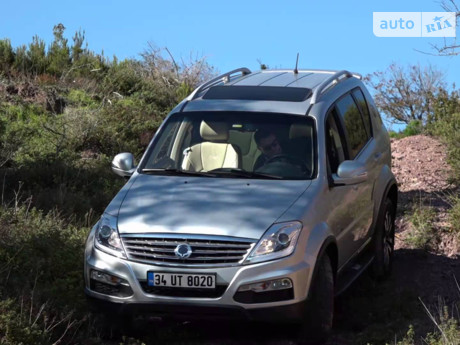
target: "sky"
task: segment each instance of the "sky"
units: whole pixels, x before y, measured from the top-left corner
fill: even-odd
[[[110,57],[116,55],[118,59],[131,58],[139,59],[142,52],[147,49],[149,41],[158,47],[168,47],[176,60],[203,57],[220,72],[242,67],[258,70],[260,61],[272,68],[295,68],[296,54],[300,53],[299,68],[334,69],[340,70],[345,69],[365,75],[372,72],[385,70],[391,63],[431,65],[445,72],[447,83],[460,85],[460,57],[440,57],[421,53],[416,50],[433,54],[432,44],[443,45],[444,38],[426,38],[376,37],[373,32],[373,12],[439,12],[443,10],[438,0],[403,0],[293,1],[289,0],[279,1],[234,0],[230,1],[140,1],[96,0],[62,1],[24,0],[18,3],[4,0],[0,7],[0,39],[9,38],[14,47],[32,42],[32,36],[37,35],[48,43],[52,42],[52,30],[54,25],[61,23],[66,27],[65,35],[70,41],[76,31],[83,30],[90,49]]]

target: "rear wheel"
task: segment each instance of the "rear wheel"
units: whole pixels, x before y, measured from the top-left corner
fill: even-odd
[[[395,237],[395,208],[391,200],[387,198],[385,201],[376,226],[374,237],[374,253],[375,257],[372,269],[372,273],[373,277],[380,279],[384,278],[390,274],[391,272],[393,260]]]
[[[303,321],[300,333],[300,339],[302,343],[310,343],[314,344],[324,342],[327,338],[332,328],[334,307],[334,275],[330,259],[328,255],[323,255],[319,260],[317,264],[317,268],[313,277],[307,304],[306,317]]]

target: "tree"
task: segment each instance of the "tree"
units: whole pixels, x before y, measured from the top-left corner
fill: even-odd
[[[48,52],[49,65],[48,66],[48,72],[55,75],[62,75],[63,72],[69,68],[70,64],[70,50],[67,44],[68,40],[64,37],[64,33],[65,29],[64,25],[60,23],[54,26],[53,30],[54,40],[51,45]]]
[[[447,56],[454,56],[460,54],[460,44],[457,43],[455,37],[452,41],[444,39],[444,45],[432,45],[432,48],[438,52],[434,55]],[[441,3],[442,8],[447,12],[455,12],[457,20],[457,26],[459,25],[460,19],[460,11],[459,7],[454,0],[443,0]]]
[[[174,57],[168,48],[163,49],[156,47],[153,43],[149,42],[148,47],[141,55],[143,59],[142,63],[143,67],[143,76],[150,79],[158,81],[163,84],[165,88],[172,89],[179,87],[183,90],[190,90],[210,79],[215,76],[216,72],[213,67],[206,61],[206,57],[201,57],[190,52],[189,58],[185,60],[182,57],[179,62]],[[165,51],[170,58],[164,57]]]
[[[0,73],[4,72],[8,73],[9,70],[14,61],[14,53],[9,39],[2,39],[4,40],[0,40]]]
[[[73,38],[74,43],[72,47],[71,58],[72,56],[72,62],[73,64],[77,64],[80,60],[81,56],[84,52],[83,45],[83,43],[85,39],[85,31],[78,30],[75,34]]]
[[[378,108],[396,123],[408,123],[414,120],[418,120],[424,125],[432,120],[433,114],[433,101],[441,91],[446,89],[446,84],[444,80],[444,75],[441,71],[429,66],[423,68],[419,65],[410,65],[405,68],[394,63],[388,67],[386,71],[380,71],[367,75],[365,79],[375,91],[374,99]]]
[[[15,58],[13,65],[16,70],[21,73],[26,74],[28,71],[28,66],[30,65],[29,60],[27,54],[27,49],[26,45],[21,45],[16,48],[14,52]]]
[[[31,72],[36,75],[43,74],[45,71],[47,66],[47,62],[45,48],[45,42],[36,35],[33,39],[32,43],[29,44],[29,48],[27,52],[28,59],[30,64]]]

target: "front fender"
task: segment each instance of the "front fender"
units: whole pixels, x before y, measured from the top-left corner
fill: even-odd
[[[311,269],[307,279],[307,293],[308,295],[310,285],[313,277],[318,259],[323,255],[330,244],[333,244],[336,249],[337,247],[336,242],[332,232],[329,226],[324,222],[318,224],[312,229],[310,233],[306,244],[305,253],[305,260],[312,269]],[[334,262],[332,266],[336,267],[337,262]],[[335,260],[332,257],[331,260]]]

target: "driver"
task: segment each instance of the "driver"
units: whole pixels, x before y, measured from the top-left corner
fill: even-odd
[[[265,129],[260,129],[255,132],[254,138],[258,148],[261,152],[261,155],[257,159],[254,165],[254,171],[260,168],[265,165],[268,160],[275,156],[283,154],[283,151],[277,137],[273,131]]]

